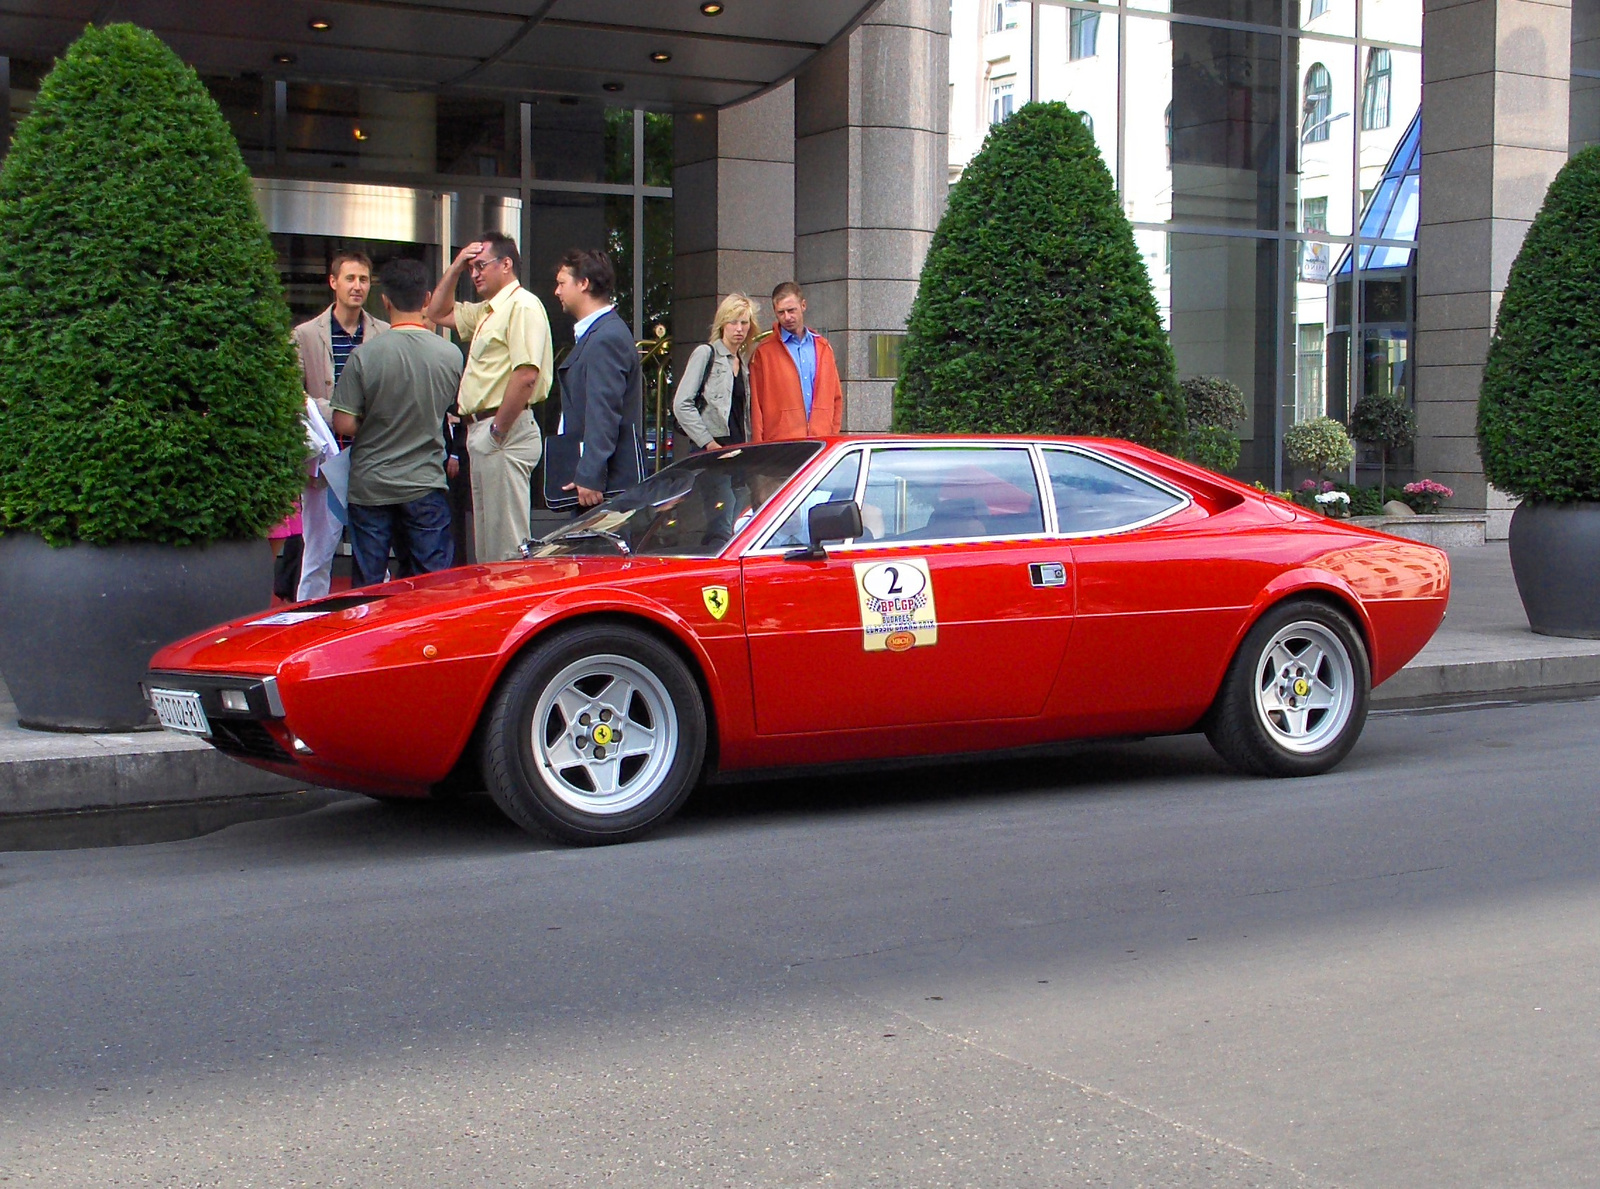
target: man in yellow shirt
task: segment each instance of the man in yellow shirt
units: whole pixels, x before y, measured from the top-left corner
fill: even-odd
[[[514,559],[531,531],[531,476],[541,457],[541,437],[529,407],[547,398],[552,382],[552,347],[548,319],[542,303],[516,281],[521,262],[515,242],[501,232],[489,232],[463,248],[435,290],[424,314],[434,323],[452,328],[470,346],[457,400],[460,413],[467,425],[477,561],[490,562]],[[455,302],[453,298],[461,272],[469,270],[481,302]]]

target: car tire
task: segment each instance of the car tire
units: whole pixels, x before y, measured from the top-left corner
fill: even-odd
[[[1247,634],[1230,665],[1204,729],[1215,750],[1235,769],[1254,775],[1303,776],[1327,772],[1343,760],[1358,739],[1367,715],[1371,686],[1370,661],[1361,635],[1347,615],[1325,603],[1299,599],[1270,608]]]
[[[673,816],[696,785],[705,759],[707,728],[704,701],[690,669],[669,646],[646,632],[618,624],[598,624],[562,631],[537,644],[514,663],[491,700],[483,737],[483,770],[488,790],[501,809],[522,828],[568,843],[594,845],[634,840]]]

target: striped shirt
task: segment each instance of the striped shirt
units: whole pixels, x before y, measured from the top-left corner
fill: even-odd
[[[358,320],[354,333],[346,332],[336,316],[330,314],[330,342],[332,355],[334,380],[336,385],[351,354],[363,342],[364,328],[364,319]]]

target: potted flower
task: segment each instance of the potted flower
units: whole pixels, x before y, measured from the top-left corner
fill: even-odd
[[[1477,431],[1485,475],[1497,488],[1522,498],[1510,525],[1510,557],[1519,592],[1534,631],[1552,635],[1600,639],[1600,433],[1600,148],[1590,147],[1573,156],[1551,184],[1509,273],[1485,367],[1479,401]]]
[[[1441,500],[1453,497],[1454,491],[1449,487],[1431,479],[1422,479],[1405,485],[1402,490],[1405,501],[1417,514],[1435,514],[1439,512]]]
[[[128,730],[148,721],[139,685],[151,653],[167,640],[262,607],[270,601],[271,555],[263,534],[287,513],[302,482],[303,403],[274,256],[236,141],[196,74],[154,35],[126,24],[86,30],[46,77],[0,171],[0,665],[24,726],[71,730]]]
[[[1321,488],[1324,493],[1333,489],[1330,483],[1325,486],[1324,473],[1329,470],[1346,470],[1354,460],[1354,446],[1343,424],[1328,416],[1319,416],[1292,426],[1284,432],[1283,444],[1286,457],[1294,464],[1314,468],[1317,479],[1307,481],[1312,486],[1303,490],[1314,491]],[[1325,512],[1340,501],[1321,501],[1313,498],[1313,503]],[[1342,505],[1347,511],[1349,501],[1347,496]]]

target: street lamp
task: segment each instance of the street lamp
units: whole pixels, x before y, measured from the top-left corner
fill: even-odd
[[[1328,116],[1310,125],[1303,129],[1300,139],[1302,145],[1306,144],[1317,131],[1341,119],[1348,118],[1351,113],[1347,111]]]

